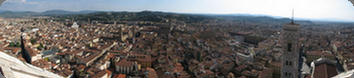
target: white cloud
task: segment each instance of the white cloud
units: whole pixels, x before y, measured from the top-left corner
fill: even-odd
[[[14,3],[28,4],[39,4],[39,2],[30,1],[24,0],[5,0],[5,2]]]
[[[26,3],[28,1],[24,0],[6,0],[6,2],[21,3]]]

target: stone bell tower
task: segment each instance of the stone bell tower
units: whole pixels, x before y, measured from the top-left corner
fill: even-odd
[[[282,30],[281,33],[280,40],[279,40],[282,47],[282,58],[281,62],[282,62],[281,74],[281,78],[299,78],[299,57],[300,59],[299,52],[299,42],[298,44],[299,33],[300,25],[294,23],[293,16],[292,19],[291,23],[287,24],[284,25]]]

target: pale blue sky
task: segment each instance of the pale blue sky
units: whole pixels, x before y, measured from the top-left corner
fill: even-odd
[[[73,11],[86,10],[114,11],[140,11],[144,10],[161,11],[167,12],[190,13],[197,13],[220,14],[235,14],[242,13],[251,14],[263,14],[267,15],[288,17],[291,16],[291,11],[294,7],[295,11],[295,17],[299,18],[322,19],[328,19],[350,21],[354,21],[354,6],[347,0],[7,0],[0,8],[0,10],[25,11],[33,11],[40,12],[48,10],[56,9]]]

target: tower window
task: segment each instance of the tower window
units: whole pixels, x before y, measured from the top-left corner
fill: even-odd
[[[285,77],[291,77],[292,75],[292,73],[286,72],[284,73]]]
[[[287,62],[286,60],[285,65],[288,65],[288,61]]]
[[[285,65],[290,66],[292,66],[292,62],[291,61],[287,61],[286,60]]]
[[[292,50],[292,44],[290,43],[288,43],[287,50],[289,52],[293,51]]]

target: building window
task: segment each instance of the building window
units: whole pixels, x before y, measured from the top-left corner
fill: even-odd
[[[285,65],[288,65],[288,61],[287,62],[286,60]]]
[[[292,66],[292,62],[291,61],[287,61],[286,60],[285,65],[290,66]]]
[[[291,73],[287,72],[284,73],[285,77],[289,78],[293,75]]]
[[[292,50],[292,44],[290,43],[288,43],[287,50],[289,52],[293,51]]]
[[[285,72],[285,76],[288,77],[289,75],[289,73],[287,72]]]

